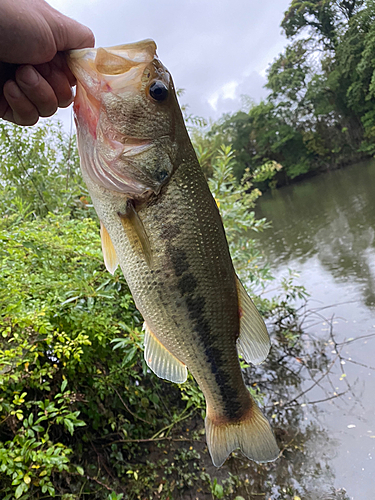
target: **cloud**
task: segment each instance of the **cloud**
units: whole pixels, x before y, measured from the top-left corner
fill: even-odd
[[[270,0],[263,2],[254,0],[153,0],[51,0],[51,4],[66,14],[87,25],[95,32],[97,46],[108,46],[140,40],[144,38],[152,38],[157,42],[159,57],[172,73],[176,87],[185,89],[183,101],[189,104],[191,113],[207,117],[216,118],[222,113],[240,106],[240,94],[245,93],[257,100],[266,95],[266,91],[262,88],[265,82],[265,70],[286,44],[286,39],[282,36],[279,24],[291,0]]]

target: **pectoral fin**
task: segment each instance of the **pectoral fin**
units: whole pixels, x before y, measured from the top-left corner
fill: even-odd
[[[237,343],[238,350],[243,356],[246,361],[255,364],[259,364],[266,359],[270,348],[270,339],[266,327],[262,318],[237,276],[237,285],[240,313],[240,334]]]
[[[102,249],[104,260],[105,265],[108,271],[113,275],[119,263],[113,244],[107,230],[102,222],[100,220],[100,233],[101,237]]]
[[[126,214],[119,214],[122,224],[125,230],[131,230],[135,231],[144,255],[144,257],[148,265],[151,266],[152,258],[152,253],[149,239],[142,222],[140,218],[133,205],[129,203]]]
[[[159,377],[175,383],[182,383],[186,381],[187,377],[187,367],[163,346],[163,345],[155,336],[145,322],[145,335],[144,342],[145,346],[144,357],[149,368]]]

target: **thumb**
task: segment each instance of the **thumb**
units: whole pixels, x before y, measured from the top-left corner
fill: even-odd
[[[94,47],[95,43],[95,37],[91,30],[86,26],[64,15],[52,8],[51,9],[51,16],[49,16],[48,23],[52,32],[55,42],[57,51],[63,51],[82,48]]]

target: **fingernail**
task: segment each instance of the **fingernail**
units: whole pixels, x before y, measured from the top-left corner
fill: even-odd
[[[39,76],[37,72],[32,66],[28,65],[21,68],[19,78],[21,82],[29,86],[34,86],[38,83],[39,79]]]
[[[59,102],[59,107],[64,108],[68,107],[72,102],[73,102],[74,98],[73,90],[71,88],[71,94],[70,98],[67,99],[63,101]]]
[[[5,90],[8,95],[12,98],[15,99],[19,99],[22,95],[22,93],[17,84],[13,81],[8,81],[6,84],[6,88]]]

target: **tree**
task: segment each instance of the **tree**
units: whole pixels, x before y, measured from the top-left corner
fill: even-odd
[[[227,144],[233,144],[236,154],[236,174],[239,179],[247,167],[252,172],[265,162],[274,161],[283,166],[282,175],[278,175],[279,180],[287,181],[303,174],[320,171],[354,162],[375,151],[375,108],[374,104],[375,78],[373,56],[375,48],[375,14],[374,1],[349,1],[315,0],[309,1],[293,0],[281,24],[291,42],[268,69],[266,86],[271,92],[265,100],[256,105],[252,105],[247,113],[242,111],[224,117],[210,129],[213,136],[222,134]]]
[[[291,4],[288,10],[285,14],[281,25],[284,30],[287,37],[292,38],[299,34],[307,29],[309,36],[314,39],[315,43],[320,44],[327,50],[335,51],[339,42],[341,32],[353,16],[363,6],[363,0],[346,0],[342,1],[336,0],[292,0]]]

